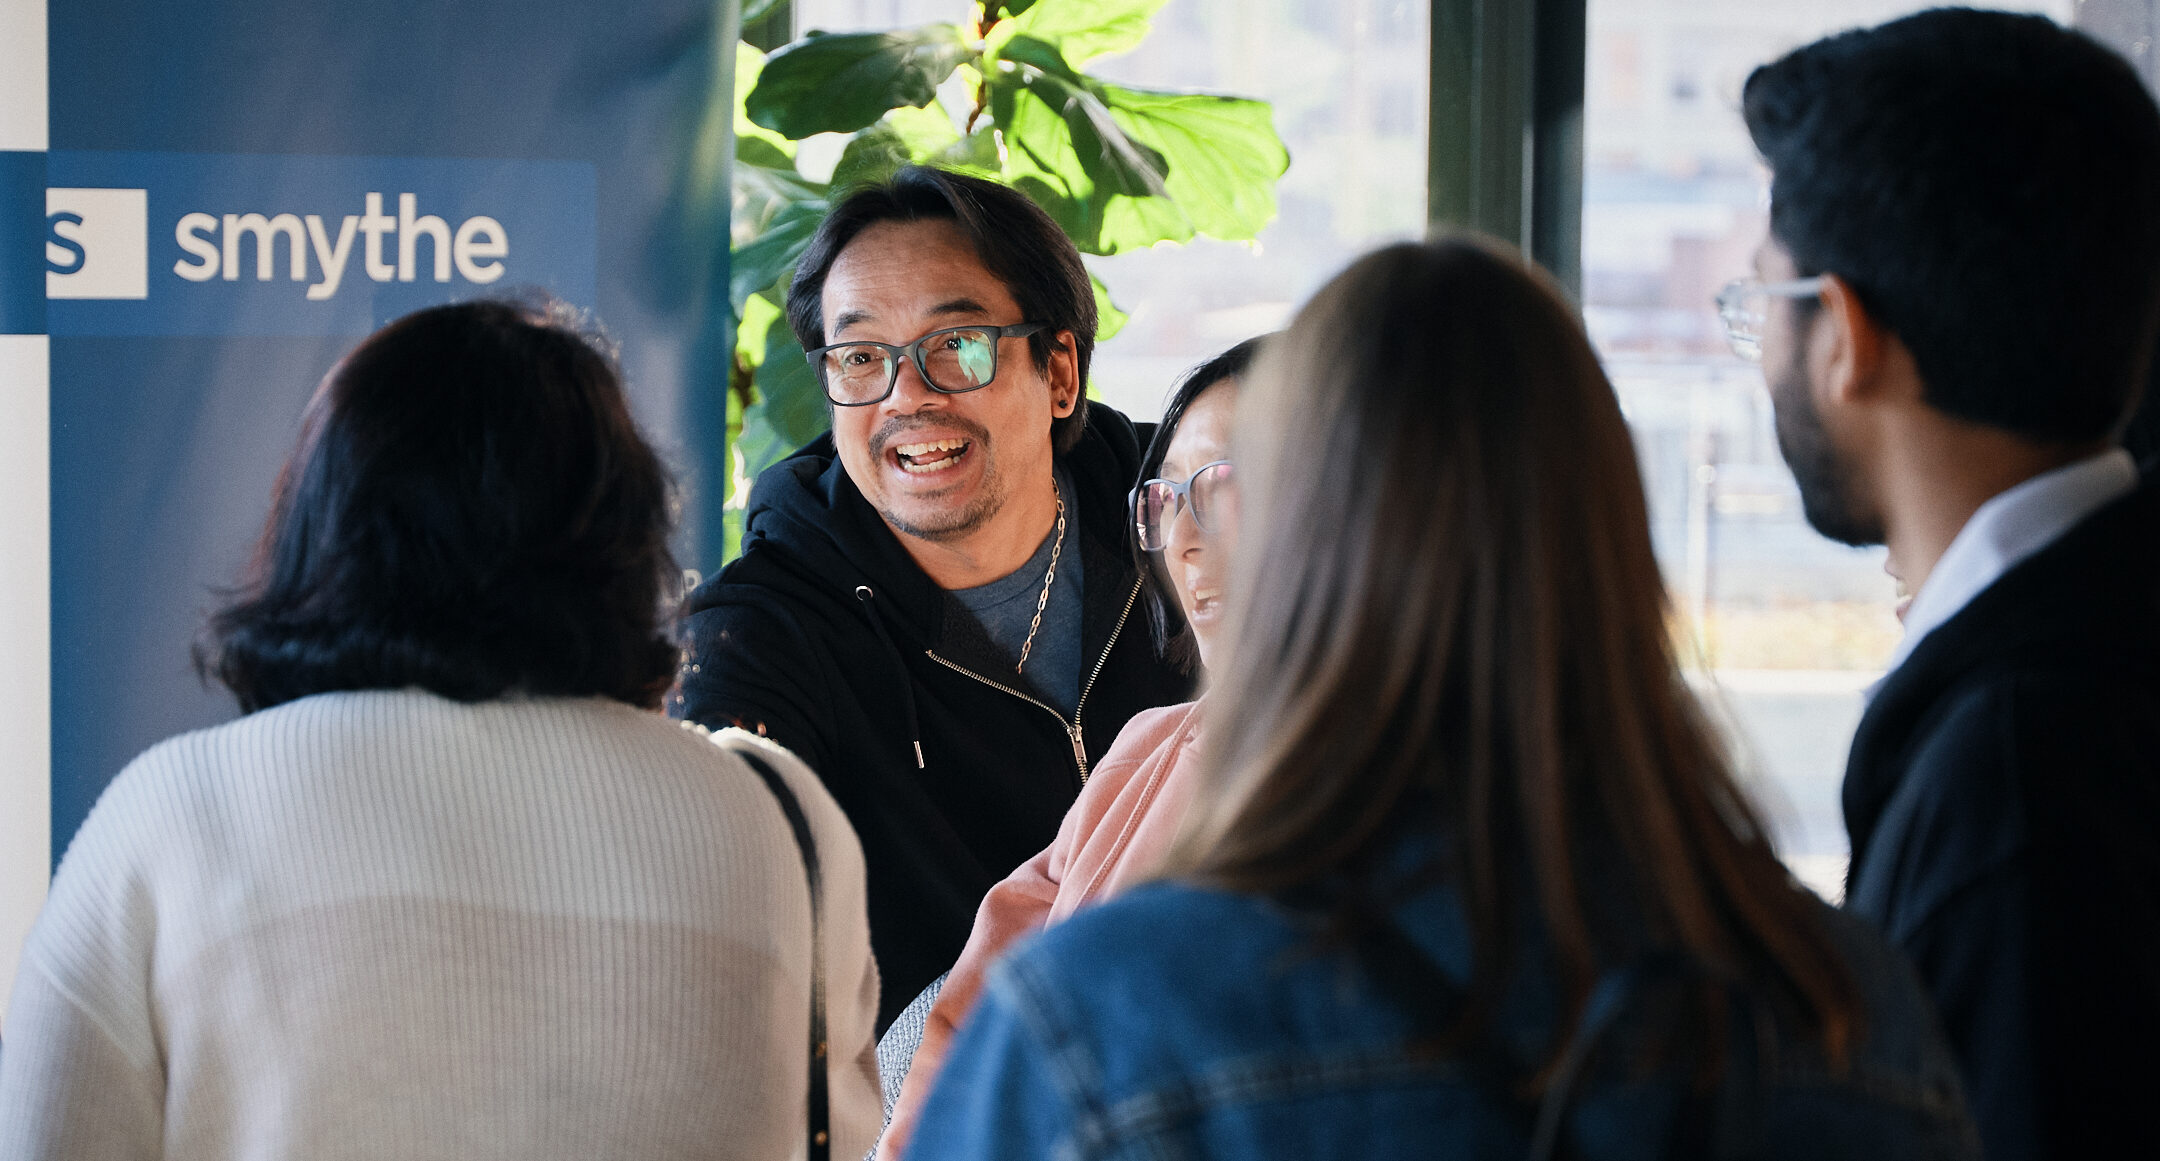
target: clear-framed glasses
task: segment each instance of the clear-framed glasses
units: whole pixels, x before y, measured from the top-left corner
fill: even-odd
[[[938,329],[900,346],[864,340],[829,344],[805,353],[829,400],[838,406],[863,406],[881,402],[892,394],[903,359],[912,362],[926,385],[943,394],[960,394],[990,385],[997,373],[999,340],[1029,336],[1045,329],[1046,323],[1024,323],[1000,326],[975,325]]]
[[[1729,282],[1716,297],[1715,302],[1728,342],[1735,354],[1751,362],[1760,361],[1762,338],[1769,298],[1810,298],[1819,294],[1824,284],[1822,275],[1794,280],[1766,282],[1749,277]]]
[[[1158,478],[1146,480],[1132,492],[1132,516],[1141,549],[1152,553],[1167,548],[1171,527],[1180,511],[1189,508],[1194,522],[1204,534],[1219,531],[1226,519],[1234,519],[1237,499],[1233,465],[1229,460],[1217,460],[1201,466],[1184,483]]]

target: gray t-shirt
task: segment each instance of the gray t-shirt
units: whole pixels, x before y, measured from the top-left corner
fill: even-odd
[[[1036,613],[1057,533],[1054,525],[1030,560],[1005,577],[974,588],[949,591],[952,598],[985,637],[987,648],[961,650],[964,658],[984,676],[1027,691],[1071,718],[1078,704],[1082,653],[1083,579],[1079,547],[1079,518],[1074,487],[1061,471],[1056,478],[1066,508],[1064,544],[1058,556],[1057,571],[1025,669],[1017,674],[1013,670]]]

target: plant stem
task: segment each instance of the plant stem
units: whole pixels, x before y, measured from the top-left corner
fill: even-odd
[[[987,71],[978,63],[973,103],[965,122],[962,134],[971,134],[982,116],[987,111],[988,89]],[[1002,8],[1003,0],[981,0],[976,25],[976,41],[986,39],[991,29],[1003,19]]]

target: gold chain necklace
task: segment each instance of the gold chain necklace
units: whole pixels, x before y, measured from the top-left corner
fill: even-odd
[[[1040,627],[1053,582],[1066,528],[1066,508],[1059,488],[1053,478],[1053,490],[1056,503],[1056,529],[1051,556],[1044,583],[1030,627],[1015,667],[1016,674],[1021,673],[1028,658],[1034,640]]]

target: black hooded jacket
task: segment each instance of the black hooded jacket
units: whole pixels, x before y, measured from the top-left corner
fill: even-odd
[[[1010,682],[976,675],[954,659],[959,641],[947,635],[948,595],[921,570],[846,474],[828,434],[759,476],[747,516],[743,555],[693,592],[686,606],[689,661],[670,712],[711,727],[738,725],[780,741],[817,771],[855,827],[866,857],[871,937],[882,980],[879,1031],[958,958],[987,889],[1051,843],[1087,772],[1134,713],[1190,698],[1194,679],[1157,655],[1138,598],[1141,578],[1126,543],[1125,512],[1142,454],[1140,434],[1124,415],[1092,403],[1080,442],[1060,460],[1078,498],[1078,539],[1085,574],[1080,703],[1072,723]]]
[[[2160,487],[2149,464],[2139,489],[2087,517],[2054,543],[2015,566],[1924,639],[1875,694],[1857,730],[1842,795],[1853,851],[1846,906],[1878,924],[1918,966],[1963,1068],[1968,1096],[1988,1158],[2160,1156],[2160,1123],[2146,1105],[2159,1074],[2152,1057],[2160,1036]]]

